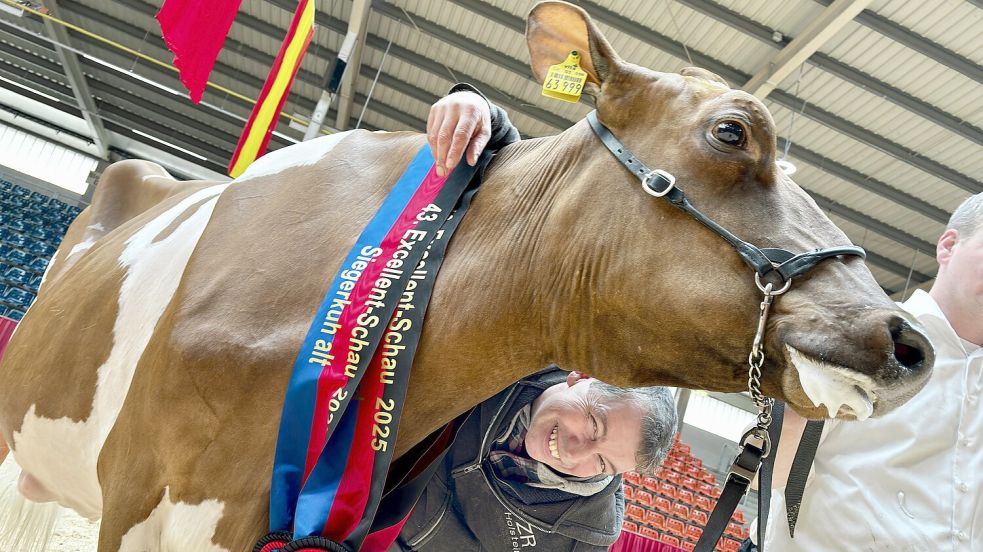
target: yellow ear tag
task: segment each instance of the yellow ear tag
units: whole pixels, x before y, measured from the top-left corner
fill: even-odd
[[[543,85],[542,94],[548,97],[574,103],[578,102],[588,74],[580,66],[580,54],[576,51],[572,51],[563,63],[550,66]]]

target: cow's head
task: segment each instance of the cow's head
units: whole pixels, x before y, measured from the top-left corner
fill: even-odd
[[[644,194],[638,181],[580,124],[584,147],[577,155],[588,161],[572,191],[580,199],[558,203],[553,214],[566,218],[577,234],[596,241],[594,266],[601,279],[593,284],[589,321],[593,334],[615,344],[626,354],[617,366],[591,366],[602,380],[631,385],[670,381],[689,387],[740,390],[747,380],[747,359],[762,297],[751,272],[729,243],[665,201]],[[767,108],[751,94],[730,88],[720,77],[702,69],[688,68],[676,73],[661,73],[623,61],[583,10],[561,1],[537,4],[528,18],[527,36],[534,73],[542,81],[550,65],[562,62],[572,50],[579,51],[588,79],[584,91],[594,99],[600,121],[648,166],[667,170],[698,209],[742,239],[763,248],[784,248],[796,253],[850,244],[846,236],[826,217],[809,196],[776,167],[776,130]],[[766,361],[762,380],[765,393],[785,400],[806,417],[862,418],[885,413],[909,399],[927,382],[934,360],[933,348],[915,322],[888,299],[858,256],[824,259],[814,270],[795,278],[790,290],[775,301],[765,336]]]

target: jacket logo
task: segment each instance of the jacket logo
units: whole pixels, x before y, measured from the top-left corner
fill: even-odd
[[[531,524],[522,522],[521,520],[514,518],[511,512],[505,511],[505,520],[508,531],[510,541],[513,552],[518,552],[522,549],[536,546],[536,539]]]

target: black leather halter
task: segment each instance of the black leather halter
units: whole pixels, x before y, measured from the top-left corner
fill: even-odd
[[[758,281],[773,272],[781,278],[782,284],[787,284],[792,278],[813,268],[824,259],[837,256],[855,255],[865,259],[866,253],[862,247],[851,245],[812,250],[804,253],[796,254],[782,248],[759,248],[741,239],[705,215],[691,204],[681,189],[675,186],[675,177],[662,169],[650,169],[635,155],[607,128],[597,119],[596,110],[587,114],[587,120],[594,132],[609,151],[635,176],[640,179],[644,190],[652,196],[665,198],[672,205],[682,210],[717,234],[733,246],[744,261],[755,271]]]

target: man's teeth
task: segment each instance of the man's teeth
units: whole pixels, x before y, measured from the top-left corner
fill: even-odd
[[[559,457],[557,442],[558,426],[554,426],[553,430],[551,432],[549,440],[549,448],[551,456],[556,459],[560,461],[560,455]]]

